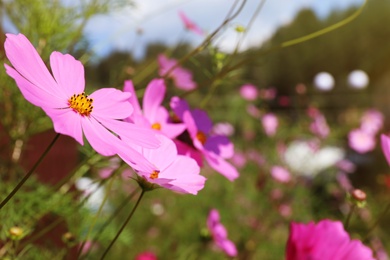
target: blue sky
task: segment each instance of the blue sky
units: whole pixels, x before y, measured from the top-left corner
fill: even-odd
[[[211,32],[220,25],[235,0],[134,0],[136,7],[128,7],[107,15],[100,15],[92,18],[87,25],[84,32],[91,43],[94,50],[99,56],[103,56],[115,49],[132,51],[137,58],[142,57],[145,47],[148,43],[157,41],[172,44],[182,41],[188,41],[195,45],[203,40],[203,37],[186,31],[178,15],[179,10],[185,12],[189,18],[201,27],[205,32]],[[278,26],[285,24],[292,20],[296,13],[303,8],[312,8],[319,16],[324,17],[333,9],[344,9],[352,5],[361,5],[364,0],[267,0],[247,36],[241,45],[242,49],[254,46],[258,46],[272,34]],[[238,36],[234,29],[235,26],[240,25],[246,26],[258,4],[261,0],[247,0],[246,4],[240,14],[223,33],[216,43],[223,51],[231,51],[236,45]],[[137,34],[138,30],[142,30],[143,34]],[[237,0],[240,4],[243,0]]]

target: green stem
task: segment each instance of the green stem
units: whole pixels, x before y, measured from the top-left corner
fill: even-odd
[[[356,207],[356,206],[354,203],[351,207],[351,208],[346,219],[344,224],[344,228],[347,230],[352,216],[354,211]]]
[[[385,209],[379,216],[374,223],[368,230],[365,237],[362,241],[365,242],[368,238],[369,236],[372,232],[378,225],[379,223],[387,213],[390,209],[390,202],[389,202],[386,207]]]
[[[31,169],[23,178],[11,192],[0,204],[0,211],[8,202],[17,192],[23,185],[32,174],[53,146],[55,142],[56,142],[60,135],[61,134],[57,134],[55,137],[46,149],[41,156],[34,165]]]
[[[145,192],[145,190],[143,189],[134,207],[126,220],[114,238],[103,254],[101,258],[101,260],[104,259],[107,254],[122,232],[130,220],[138,206]]]

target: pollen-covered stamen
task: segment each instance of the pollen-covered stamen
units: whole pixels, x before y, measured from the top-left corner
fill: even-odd
[[[155,130],[161,130],[161,124],[159,123],[155,123],[151,125],[151,128]]]
[[[207,140],[207,136],[202,131],[198,131],[196,135],[196,139],[203,145],[205,144]]]
[[[158,178],[160,171],[158,170],[152,170],[154,171],[150,174],[149,178],[151,179],[155,179]]]
[[[93,107],[93,105],[92,107],[93,99],[92,98],[88,98],[88,94],[87,96],[84,92],[80,94],[75,94],[68,100],[69,104],[69,107],[73,109],[80,114],[84,116],[89,116],[92,111]]]

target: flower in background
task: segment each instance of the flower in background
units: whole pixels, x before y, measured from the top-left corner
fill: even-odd
[[[137,165],[132,165],[131,158],[124,154],[120,154],[121,158],[127,163],[134,168],[138,175],[149,183],[158,185],[168,189],[183,193],[188,193],[196,195],[199,190],[203,189],[206,178],[200,175],[200,168],[194,159],[182,155],[178,155],[176,146],[172,140],[162,135],[157,135],[161,143],[160,147],[156,149],[146,149],[142,148],[140,152],[144,155],[146,159],[152,163],[154,167],[137,167]]]
[[[256,106],[252,104],[249,104],[246,106],[246,110],[249,115],[255,118],[259,118],[261,113],[260,112],[260,111]]]
[[[344,158],[345,153],[342,149],[335,147],[328,146],[321,148],[317,147],[316,142],[297,140],[289,144],[284,155],[284,159],[289,168],[296,174],[305,176],[309,177],[313,177],[322,171],[334,165],[338,162]]]
[[[277,116],[271,113],[266,113],[268,114],[263,115],[261,119],[262,123],[264,129],[266,134],[269,136],[273,136],[275,135],[279,124]]]
[[[371,249],[358,240],[351,240],[348,233],[344,229],[343,224],[339,221],[333,221],[326,219],[316,224],[313,222],[306,224],[292,222],[290,225],[290,232],[286,248],[286,260],[317,259],[348,260],[355,260],[360,259],[369,260],[374,259]]]
[[[234,129],[233,125],[227,122],[222,122],[214,125],[212,130],[214,134],[218,135],[231,136],[234,134]]]
[[[216,209],[212,209],[209,214],[207,220],[207,226],[212,236],[214,242],[216,246],[225,252],[228,256],[233,257],[237,256],[237,250],[233,242],[228,239],[227,236],[227,231],[225,227],[220,223],[220,217],[219,213]]]
[[[128,101],[130,94],[111,88],[100,89],[88,96],[84,92],[85,83],[84,76],[84,68],[80,61],[75,60],[71,55],[53,52],[50,57],[52,76],[37,52],[33,46],[25,36],[21,34],[16,35],[8,34],[5,43],[6,55],[14,68],[5,64],[7,74],[15,79],[17,85],[25,98],[31,103],[43,109],[52,120],[56,132],[73,137],[79,143],[83,146],[83,133],[95,151],[106,156],[111,156],[123,150],[133,158],[134,163],[141,164],[148,164],[144,157],[135,151],[132,146],[140,146],[150,148],[158,148],[158,142],[153,131],[139,127],[120,120],[129,116],[134,109]]]
[[[330,130],[325,117],[321,114],[319,114],[314,117],[312,122],[310,125],[310,129],[312,133],[322,138],[326,138],[329,134]]]
[[[383,153],[389,165],[390,165],[390,138],[387,136],[383,134],[381,134],[381,145]]]
[[[377,134],[379,130],[383,127],[384,116],[383,115],[380,111],[373,109],[371,109],[366,111],[363,115],[361,119],[361,126],[360,128],[370,134],[375,135]]]
[[[169,113],[165,107],[161,106],[163,100],[166,92],[166,87],[164,81],[161,79],[155,79],[150,82],[146,88],[143,98],[143,106],[141,111],[140,105],[137,98],[134,87],[131,81],[125,81],[124,86],[124,91],[131,93],[130,102],[134,108],[134,112],[128,119],[135,124],[146,128],[153,129],[159,132],[172,139],[176,137],[184,131],[186,126],[182,123],[171,123]]]
[[[195,33],[201,36],[203,35],[203,31],[193,22],[189,19],[183,11],[179,11],[178,13],[181,19],[184,24],[186,29]]]
[[[361,129],[354,129],[349,132],[348,137],[348,141],[349,145],[351,148],[359,153],[365,153],[374,150],[374,149],[376,145],[375,137],[371,134]]]
[[[291,175],[289,171],[283,167],[279,166],[273,166],[271,169],[271,175],[275,180],[280,182],[283,183],[288,183],[291,179]]]
[[[259,92],[259,97],[265,100],[272,100],[276,97],[277,91],[274,87],[269,88],[265,89],[260,89]]]
[[[196,83],[192,80],[192,74],[190,71],[179,66],[177,66],[177,61],[174,59],[168,59],[164,54],[160,54],[158,57],[158,62],[160,67],[159,71],[159,75],[162,77],[168,77],[172,79],[174,83],[175,86],[180,89],[187,90],[187,91],[195,89],[197,87]],[[169,73],[169,75],[165,74]]]
[[[135,260],[158,260],[157,256],[152,252],[146,251],[144,252],[143,252],[139,254],[135,257]]]
[[[82,200],[86,198],[87,198],[86,202],[84,205],[90,210],[94,212],[98,211],[98,210],[102,203],[105,195],[105,192],[103,186],[100,186],[99,183],[95,182],[91,179],[87,177],[83,177],[77,180],[76,179],[75,185],[77,189],[83,192],[81,198]],[[105,204],[103,208],[104,210],[108,210],[109,208],[107,204]]]
[[[216,135],[212,133],[212,122],[205,111],[198,109],[190,110],[188,103],[183,99],[176,97],[172,97],[170,104],[172,109],[179,118],[184,122],[187,127],[187,132],[185,132],[186,136],[180,141],[180,135],[176,143],[183,141],[181,145],[180,145],[182,149],[188,146],[188,150],[198,150],[212,168],[223,175],[228,179],[232,181],[239,176],[238,172],[235,167],[226,161],[224,160],[231,158],[234,153],[234,146],[226,136],[220,135]],[[179,153],[182,154],[183,150]]]
[[[252,101],[256,100],[256,99],[258,96],[258,92],[257,87],[251,84],[246,84],[240,87],[240,93],[241,97],[245,99],[245,100]]]

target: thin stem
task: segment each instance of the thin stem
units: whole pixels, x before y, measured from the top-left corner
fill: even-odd
[[[356,209],[356,205],[354,203],[351,207],[347,217],[344,224],[344,228],[347,229],[348,229],[349,224],[354,211]]]
[[[113,239],[108,247],[103,254],[101,258],[101,260],[104,259],[107,254],[122,232],[130,220],[138,206],[145,192],[145,190],[143,189],[135,205],[130,214],[118,232],[114,239]]]
[[[55,142],[56,142],[60,135],[61,134],[56,134],[56,135],[52,141],[31,169],[23,178],[11,192],[0,204],[0,211],[8,202],[17,192],[23,185],[32,174],[40,163],[50,150],[53,146]]]
[[[365,237],[362,241],[365,242],[368,238],[369,236],[372,232],[378,225],[379,223],[387,213],[390,209],[390,202],[389,202],[386,207],[384,211],[380,214],[374,223],[368,230]]]

